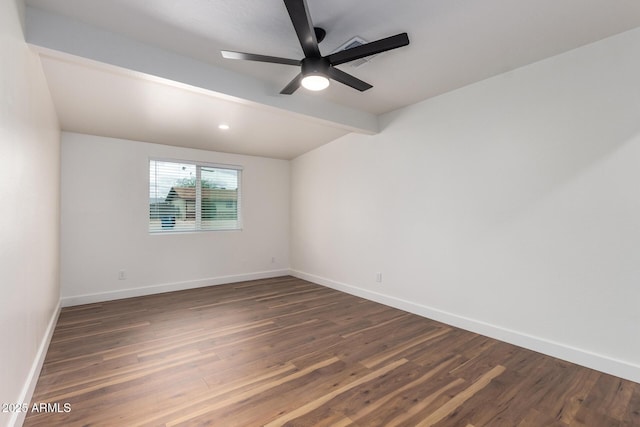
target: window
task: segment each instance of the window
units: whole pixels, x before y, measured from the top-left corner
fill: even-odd
[[[240,213],[240,189],[241,167],[216,165],[189,162],[156,160],[151,159],[149,163],[149,231],[153,233],[194,231],[217,230],[237,230],[241,228]]]

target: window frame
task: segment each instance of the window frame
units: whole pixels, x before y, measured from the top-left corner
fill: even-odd
[[[147,231],[149,235],[161,235],[184,234],[214,232],[235,232],[243,230],[242,210],[243,202],[243,192],[242,185],[244,166],[238,165],[172,158],[158,157],[149,157],[147,163]],[[195,207],[195,229],[188,230],[182,229],[162,229],[152,230],[150,221],[151,207],[150,203],[151,189],[151,181],[150,177],[151,169],[151,162],[160,162],[193,165],[196,169],[196,186],[195,190],[196,194]],[[207,168],[234,170],[237,172],[237,191],[236,210],[237,214],[236,225],[234,228],[202,228],[202,198],[201,171],[202,167]]]

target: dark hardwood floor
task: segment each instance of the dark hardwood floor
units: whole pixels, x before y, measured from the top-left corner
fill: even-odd
[[[30,412],[24,426],[167,426],[184,425],[241,426],[437,426],[441,427],[524,426],[640,426],[640,385],[553,358],[290,277],[285,277],[190,290],[67,308],[62,310],[32,402],[50,404],[60,412]]]

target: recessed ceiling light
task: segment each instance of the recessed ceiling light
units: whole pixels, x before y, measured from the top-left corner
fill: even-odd
[[[226,124],[222,124],[218,125],[218,128],[222,130],[226,130],[230,129],[230,126]]]

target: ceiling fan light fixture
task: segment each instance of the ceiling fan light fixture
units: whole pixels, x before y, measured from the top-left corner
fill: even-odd
[[[318,74],[312,74],[304,76],[300,84],[305,88],[312,91],[320,91],[326,89],[330,83],[328,78],[322,75]]]
[[[301,70],[279,93],[283,95],[291,95],[301,86],[309,90],[318,91],[325,89],[329,86],[329,79],[333,80],[362,92],[372,88],[373,86],[335,67],[343,64],[368,58],[380,53],[395,49],[409,44],[409,39],[407,33],[402,33],[367,43],[361,40],[357,46],[347,45],[344,49],[322,57],[318,44],[324,37],[326,33],[322,28],[314,27],[307,6],[306,0],[283,0],[305,57],[299,61],[293,59],[230,51],[221,51],[223,58],[247,60],[296,66],[300,66]]]

